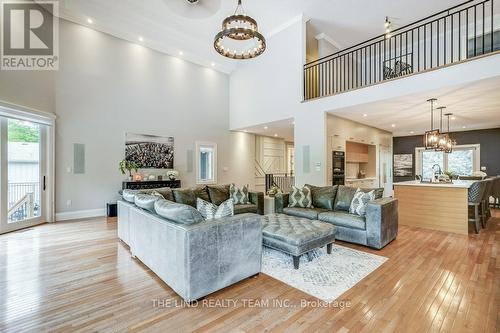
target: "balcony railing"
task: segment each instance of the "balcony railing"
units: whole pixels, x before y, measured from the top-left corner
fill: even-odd
[[[8,222],[14,222],[41,215],[40,214],[40,190],[38,182],[12,182],[8,184]]]
[[[471,0],[405,26],[394,30],[388,35],[381,35],[343,50],[319,59],[304,65],[303,73],[304,99],[308,100],[340,93],[408,75],[451,64],[500,50],[500,18],[498,5],[492,0],[481,1]]]

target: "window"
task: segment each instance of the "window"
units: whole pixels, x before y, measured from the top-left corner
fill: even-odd
[[[480,152],[480,145],[461,145],[454,148],[453,152],[449,154],[442,152],[437,152],[430,150],[426,150],[423,148],[416,148],[416,174],[421,175],[423,179],[428,179],[432,178],[433,172],[432,167],[436,164],[440,166],[442,171],[450,171],[460,176],[469,176],[479,170]]]
[[[217,181],[217,146],[215,143],[201,142],[196,142],[196,162],[197,184],[215,184]]]

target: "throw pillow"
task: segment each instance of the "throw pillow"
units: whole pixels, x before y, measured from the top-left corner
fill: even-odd
[[[220,218],[234,215],[234,208],[233,199],[229,199],[225,201],[219,206],[199,198],[197,200],[197,209],[206,220],[216,219]]]
[[[233,199],[229,199],[220,204],[215,214],[215,219],[231,216],[235,215],[234,214],[234,203]]]
[[[289,196],[289,203],[288,207],[312,208],[311,190],[308,187],[298,188],[294,186],[293,185],[292,190],[292,191]]]
[[[156,196],[160,198],[165,199],[163,195],[159,192],[155,190],[154,190],[150,192],[150,195]]]
[[[369,192],[366,193],[362,190],[358,188],[355,193],[351,203],[349,211],[351,214],[355,214],[361,216],[365,216],[366,214],[366,208],[368,204],[369,201],[375,200],[375,191],[373,190]]]
[[[244,204],[248,204],[249,200],[248,194],[249,192],[248,187],[250,186],[247,184],[240,188],[235,185],[236,184],[231,184],[230,187],[230,196],[233,200],[235,205]]]
[[[320,187],[312,185],[306,184],[305,186],[311,190],[312,202],[313,207],[318,208],[333,210],[333,206],[338,187],[337,185],[333,186],[328,186]]]
[[[342,185],[341,184],[338,188],[337,193],[335,200],[334,206],[334,210],[339,211],[349,211],[351,203],[356,192],[356,188],[351,187]]]
[[[207,185],[210,201],[211,202],[217,205],[219,205],[230,198],[229,187],[229,185]]]

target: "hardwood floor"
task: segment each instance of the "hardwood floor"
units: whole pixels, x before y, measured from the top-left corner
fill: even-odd
[[[381,332],[498,332],[500,328],[500,261],[498,257],[500,238],[500,210],[479,235],[461,235],[401,226],[398,238],[384,249],[377,251],[344,243],[339,244],[389,257],[387,262],[339,298],[351,304],[343,308],[300,307],[301,300],[315,301],[312,297],[264,274],[244,281],[209,296],[193,307],[172,306],[168,302],[176,301],[183,305],[179,297],[140,262],[131,258],[127,248],[116,238],[116,222],[107,222],[102,219],[44,225],[0,236],[0,332],[44,331],[57,332],[90,331],[174,332],[238,331],[253,332],[270,331]],[[217,307],[209,307],[209,302],[222,302],[236,301],[235,305],[227,303]],[[281,301],[289,307],[273,307],[273,298]],[[259,307],[247,300],[264,303],[270,299],[268,307]]]

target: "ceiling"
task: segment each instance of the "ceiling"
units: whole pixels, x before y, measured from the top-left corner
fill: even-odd
[[[292,117],[288,119],[253,126],[238,130],[246,133],[250,133],[259,135],[264,136],[280,138],[290,142],[294,142],[294,121]]]
[[[199,0],[213,3],[210,7],[216,7],[212,16],[201,18],[196,13],[184,15],[179,13],[174,2],[186,2],[183,0],[61,0],[59,12],[61,17],[132,42],[139,43],[156,50],[175,56],[181,56],[190,61],[206,66],[213,65],[215,69],[229,73],[236,68],[238,61],[224,58],[216,53],[212,46],[214,36],[220,28],[223,18],[233,13],[236,6],[236,0]],[[257,20],[260,30],[268,40],[268,47],[272,48],[271,36],[301,15],[309,19],[312,27],[319,33],[324,33],[344,48],[382,33],[384,17],[390,16],[395,28],[409,23],[464,1],[462,0],[419,0],[379,0],[375,1],[363,0],[243,0],[243,6],[246,12]],[[92,23],[88,23],[88,19],[92,19]]]
[[[437,98],[436,106],[447,106],[443,113],[450,112],[457,119],[451,120],[450,131],[460,131],[500,127],[500,76],[495,78],[483,80],[470,84],[441,89],[430,93],[410,95],[385,101],[375,102],[337,110],[331,114],[356,121],[374,127],[393,132],[394,136],[405,136],[423,134],[430,126],[430,104],[426,101],[430,98]],[[435,127],[439,126],[439,115],[436,111]],[[445,128],[447,123],[443,120]]]

